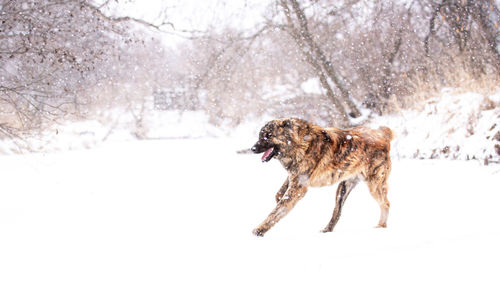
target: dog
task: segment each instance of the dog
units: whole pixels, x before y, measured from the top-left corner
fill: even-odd
[[[332,218],[322,232],[332,232],[340,217],[342,208],[346,199],[361,177],[366,183],[372,196],[379,204],[381,213],[377,227],[386,228],[390,204],[387,197],[388,187],[387,181],[391,170],[390,143],[394,136],[392,130],[383,126],[375,130],[360,126],[348,129],[328,128],[323,128],[301,119],[291,118],[273,120],[264,125],[259,133],[259,139],[251,149],[254,154],[263,153],[261,160],[267,162],[274,158],[279,160],[288,173],[287,178],[275,196],[277,204],[275,208],[261,224],[253,230],[253,235],[262,236],[293,209],[297,202],[305,196],[309,187],[317,187],[331,185],[339,182],[336,194],[336,200]]]

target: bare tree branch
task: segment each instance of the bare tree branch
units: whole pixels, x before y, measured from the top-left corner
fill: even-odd
[[[310,56],[312,60],[317,61],[316,65],[321,66],[318,71],[322,72],[331,79],[340,92],[341,96],[341,101],[340,101],[349,112],[349,116],[353,117],[357,117],[361,116],[361,113],[354,102],[352,100],[352,95],[342,81],[342,78],[338,75],[333,66],[326,56],[321,48],[312,37],[311,33],[308,26],[307,19],[303,10],[296,0],[281,0],[281,5],[283,8],[289,26],[296,34],[294,37],[299,47],[305,53]],[[299,24],[299,26],[295,26],[291,16],[292,8]],[[333,94],[329,96],[334,104],[339,103],[336,99]],[[287,2],[293,7],[290,9]],[[327,93],[331,92],[331,90],[326,89]]]
[[[154,24],[149,22],[142,19],[137,18],[128,16],[117,17],[109,16],[104,14],[101,9],[110,2],[108,1],[105,2],[99,6],[95,6],[88,2],[84,1],[83,0],[82,5],[88,8],[94,12],[97,15],[103,19],[117,23],[126,22],[134,22],[142,25],[148,27],[162,31],[161,28],[164,26],[168,25],[174,28],[174,27],[173,23],[165,21],[159,24]]]

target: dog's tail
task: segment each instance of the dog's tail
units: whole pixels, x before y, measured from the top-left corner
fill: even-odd
[[[386,138],[390,141],[394,138],[394,134],[392,130],[389,128],[384,126],[380,126],[379,129],[383,134],[385,138]]]

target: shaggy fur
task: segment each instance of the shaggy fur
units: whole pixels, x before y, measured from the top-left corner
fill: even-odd
[[[279,160],[288,173],[288,177],[276,195],[277,205],[267,218],[252,232],[258,236],[262,236],[282,218],[289,213],[299,200],[305,196],[309,187],[316,187],[330,185],[340,182],[336,194],[336,202],[332,217],[322,232],[332,232],[340,216],[342,207],[347,197],[360,178],[365,179],[371,194],[380,206],[381,213],[378,227],[386,227],[386,223],[390,206],[387,196],[388,187],[387,179],[391,170],[390,149],[390,142],[393,137],[392,131],[385,126],[375,130],[364,127],[357,127],[349,129],[323,128],[303,120],[290,118],[270,121],[260,130],[258,142],[250,149],[255,153],[264,153],[261,161],[266,162],[274,158]]]

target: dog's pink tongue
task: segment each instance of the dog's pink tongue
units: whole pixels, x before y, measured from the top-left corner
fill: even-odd
[[[269,156],[272,152],[273,150],[273,148],[269,148],[269,149],[265,151],[261,159],[263,161],[265,161]]]

